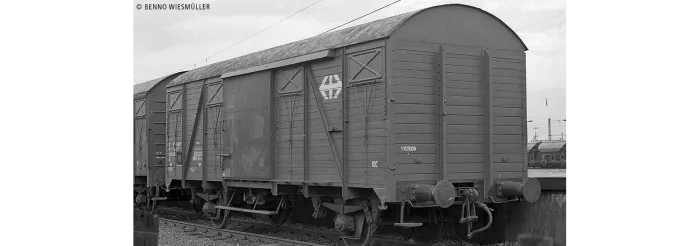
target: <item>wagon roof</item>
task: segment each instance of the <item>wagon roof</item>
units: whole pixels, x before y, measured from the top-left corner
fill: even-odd
[[[461,4],[446,4],[432,7],[385,18],[371,22],[350,27],[336,31],[319,35],[298,41],[259,51],[191,70],[175,79],[168,84],[169,87],[221,75],[227,72],[248,68],[286,59],[292,58],[315,52],[337,48],[388,37],[412,16],[427,9],[451,5],[472,8],[482,11],[492,16],[512,31],[509,27],[498,18],[487,12],[475,7]],[[527,51],[525,44],[520,40],[520,41]],[[515,36],[519,38],[517,34]]]
[[[531,143],[527,143],[527,150],[528,152],[532,150],[534,148],[538,146],[538,144],[542,143],[540,142],[529,142]]]
[[[134,85],[134,95],[151,90],[152,88],[160,82],[171,76],[178,74],[184,73],[184,70],[183,72],[179,72],[177,73],[171,74],[158,78],[148,81],[144,82]]]
[[[559,142],[543,142],[538,146],[538,150],[541,152],[556,152],[560,151],[564,146],[565,148],[566,143],[565,141],[561,141]]]

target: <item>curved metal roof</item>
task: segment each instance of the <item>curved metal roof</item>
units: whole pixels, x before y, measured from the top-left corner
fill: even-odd
[[[158,78],[145,82],[134,85],[134,95],[144,92],[150,91],[155,85],[171,76],[184,73],[186,71],[182,71],[177,73],[171,74]]]
[[[221,75],[227,72],[243,69],[303,55],[319,51],[333,49],[369,41],[388,37],[412,16],[418,13],[432,8],[448,6],[458,6],[471,8],[479,10],[488,14],[499,21],[510,30],[520,39],[518,35],[502,21],[488,12],[472,6],[457,4],[446,4],[432,7],[385,18],[359,25],[320,35],[245,55],[191,70],[175,79],[168,84],[168,87],[213,77]],[[526,51],[527,49],[524,43],[520,40]]]
[[[527,144],[527,152],[530,152],[532,149],[537,147],[541,142],[530,142],[528,143]]]
[[[541,152],[557,152],[561,150],[562,148],[566,146],[566,142],[565,141],[561,141],[559,142],[543,142],[538,146],[538,150]]]

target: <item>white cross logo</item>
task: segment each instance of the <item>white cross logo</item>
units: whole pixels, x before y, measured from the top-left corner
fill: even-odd
[[[337,98],[340,94],[342,89],[342,82],[339,78],[338,74],[332,74],[334,75],[329,75],[325,76],[320,87],[319,88],[320,91],[324,97],[324,99],[333,99]]]

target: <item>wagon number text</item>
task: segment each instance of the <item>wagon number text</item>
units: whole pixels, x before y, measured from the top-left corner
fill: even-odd
[[[417,150],[416,147],[417,146],[401,146],[401,150],[407,152],[413,152]]]

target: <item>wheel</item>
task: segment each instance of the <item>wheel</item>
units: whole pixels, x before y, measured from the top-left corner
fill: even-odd
[[[432,245],[438,241],[441,237],[444,228],[445,222],[438,222],[435,224],[431,224],[427,223],[419,227],[415,227],[410,229],[411,233],[411,237],[415,240],[418,245]]]
[[[291,217],[291,213],[289,209],[285,209],[285,210],[280,209],[279,214],[275,215],[270,215],[266,216],[268,221],[272,223],[272,224],[276,226],[280,226],[284,224]]]
[[[369,246],[374,245],[375,240],[374,235],[376,228],[372,228],[372,225],[368,223],[365,219],[364,214],[360,213],[360,214],[355,216],[355,220],[361,220],[363,225],[360,237],[357,239],[345,238],[344,236],[342,239],[347,246]],[[354,235],[350,235],[351,238]]]
[[[211,219],[212,223],[215,228],[220,229],[225,228],[228,224],[230,216],[230,212],[229,210],[217,209],[216,214],[211,217]],[[225,206],[226,204],[225,199],[223,198],[219,198],[217,204],[219,206]]]
[[[424,222],[423,226],[410,228],[411,237],[415,240],[418,245],[432,245],[438,241],[441,238],[444,227],[445,229],[445,224],[442,220],[440,211],[437,209],[430,209],[430,210],[420,213],[418,217]]]
[[[265,216],[269,222],[276,226],[280,226],[287,222],[291,216],[291,208],[288,206],[286,201],[284,201],[279,210],[279,214],[275,215],[271,215]]]

